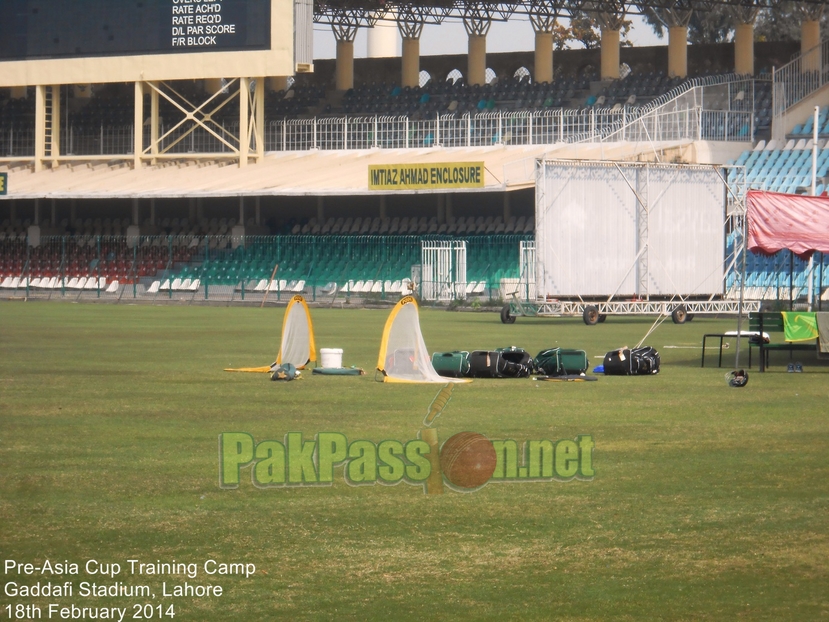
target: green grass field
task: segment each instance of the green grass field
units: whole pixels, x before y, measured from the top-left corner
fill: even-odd
[[[422,485],[349,486],[338,467],[332,486],[255,488],[246,467],[238,490],[219,487],[218,437],[223,432],[248,432],[258,441],[283,439],[286,433],[340,432],[351,440],[414,440],[440,385],[391,385],[373,381],[386,310],[311,309],[318,347],[344,348],[344,364],[366,368],[363,377],[322,377],[306,372],[297,382],[270,382],[268,375],[226,373],[223,367],[268,365],[278,349],[283,309],[4,302],[0,304],[0,551],[4,567],[0,620],[38,611],[49,620],[49,605],[126,608],[126,619],[149,610],[133,605],[174,606],[175,620],[815,620],[829,618],[829,365],[798,353],[804,374],[785,373],[788,354],[779,354],[765,375],[754,370],[745,389],[728,388],[723,375],[733,364],[734,347],[726,351],[727,367],[698,366],[702,334],[735,328],[735,321],[699,318],[685,325],[662,324],[647,340],[662,356],[662,373],[649,377],[600,377],[598,382],[556,383],[527,380],[479,380],[457,387],[436,425],[441,440],[470,429],[493,439],[560,440],[590,433],[595,441],[593,481],[492,483],[470,494],[425,495]],[[594,365],[607,350],[639,342],[653,318],[613,319],[590,328],[577,319],[522,319],[504,326],[496,314],[421,309],[421,328],[430,351],[521,346],[532,353],[553,346],[584,348]],[[198,576],[130,574],[129,561],[197,563]],[[79,596],[81,582],[150,587],[150,596]],[[73,595],[29,597],[8,595],[10,588],[71,582]],[[185,583],[222,586],[222,596],[162,597],[162,589]],[[44,561],[78,563],[78,574],[23,573],[7,560],[43,568]],[[252,576],[205,574],[206,561],[256,564]],[[114,577],[87,574],[87,561],[122,565]]]

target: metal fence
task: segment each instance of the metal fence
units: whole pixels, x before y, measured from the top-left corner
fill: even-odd
[[[205,300],[279,300],[299,292],[314,300],[321,298],[328,300],[374,297],[389,299],[414,290],[419,294],[423,283],[412,275],[420,273],[423,241],[433,243],[449,239],[445,236],[397,235],[287,235],[235,237],[230,235],[200,236],[185,233],[165,236],[43,236],[37,246],[30,245],[24,234],[0,238],[0,297],[137,299],[198,301]],[[469,259],[462,285],[454,290],[452,298],[472,296],[499,298],[501,278],[519,275],[519,243],[533,236],[511,234],[463,236]]]
[[[735,78],[725,82],[702,83],[680,91],[671,98],[647,107],[636,114],[629,114],[616,125],[605,125],[600,128],[598,137],[589,134],[582,139],[586,141],[600,140],[604,142],[628,141],[632,142],[701,140],[751,142],[755,134],[754,111],[754,80]]]
[[[265,126],[265,151],[347,150],[376,148],[393,149],[433,147],[476,147],[496,145],[531,145],[591,141],[695,140],[700,139],[750,141],[754,135],[754,81],[729,74],[691,80],[644,106],[615,106],[611,108],[557,109],[441,114],[425,119],[402,116],[349,116],[271,120]],[[159,151],[167,154],[210,153],[228,153],[238,148],[238,121],[210,125],[215,133],[190,125],[161,125]],[[71,125],[61,128],[61,150],[63,155],[128,155],[134,152],[133,127],[129,125],[79,127]],[[32,157],[34,153],[34,129],[15,126],[0,128],[0,156]],[[143,144],[150,145],[150,128],[144,128]]]
[[[794,106],[829,82],[829,39],[823,41],[817,46],[799,55],[783,67],[773,70],[772,79],[772,91],[773,139],[780,140],[785,138],[787,112]]]

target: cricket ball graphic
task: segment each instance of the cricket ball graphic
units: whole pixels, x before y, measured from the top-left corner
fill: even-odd
[[[461,489],[474,489],[486,484],[492,476],[496,467],[497,457],[496,452],[491,442],[483,434],[468,431],[456,434],[449,438],[443,445],[440,451],[440,468],[445,479],[454,486]]]

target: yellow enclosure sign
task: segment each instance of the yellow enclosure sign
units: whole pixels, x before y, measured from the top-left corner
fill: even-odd
[[[484,188],[484,162],[461,162],[452,163],[403,164],[369,165],[368,179],[369,190],[449,189],[454,188]]]

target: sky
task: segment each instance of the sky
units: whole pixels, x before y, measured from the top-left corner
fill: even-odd
[[[495,53],[500,52],[533,51],[534,47],[534,35],[529,18],[525,15],[515,15],[507,22],[493,22],[487,37],[487,52]],[[467,36],[462,21],[448,21],[438,26],[432,25],[425,25],[420,43],[421,55],[467,54]],[[336,42],[330,27],[324,24],[314,24],[314,59],[336,58]],[[667,37],[660,40],[650,27],[638,16],[630,16],[633,24],[629,38],[635,46],[667,45]],[[356,37],[354,51],[355,58],[363,58],[367,56],[367,29],[360,28]],[[400,45],[398,41],[398,55],[400,52]]]

